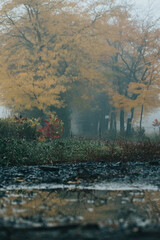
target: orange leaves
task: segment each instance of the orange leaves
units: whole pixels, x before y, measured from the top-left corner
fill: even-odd
[[[3,24],[4,31],[0,33],[0,54],[1,58],[0,71],[0,77],[1,89],[5,103],[13,105],[16,109],[25,108],[32,108],[37,107],[41,109],[46,109],[51,105],[55,107],[64,107],[65,99],[69,98],[73,105],[87,106],[89,101],[93,102],[92,106],[96,106],[96,96],[102,93],[109,96],[111,105],[117,109],[123,108],[127,110],[145,102],[150,102],[148,95],[153,96],[151,86],[156,85],[159,79],[158,40],[158,31],[154,31],[150,28],[140,26],[138,20],[132,19],[127,5],[119,7],[115,0],[104,1],[104,0],[92,2],[91,5],[86,5],[86,1],[61,1],[37,0],[33,1],[29,0],[11,0],[10,3],[4,4],[0,11],[0,19]],[[21,15],[17,13],[22,8]],[[14,16],[11,14],[14,8]]]
[[[72,50],[72,44],[74,40],[71,25],[72,21],[77,22],[77,29],[79,26],[78,19],[71,9],[74,6],[66,2],[37,0],[36,1],[12,0],[8,5],[6,2],[0,12],[7,13],[3,20],[4,20],[4,29],[6,23],[9,28],[7,36],[4,31],[0,37],[5,40],[2,44],[0,50],[3,60],[0,71],[4,70],[5,78],[5,84],[3,84],[4,78],[0,77],[1,86],[5,95],[4,101],[7,105],[12,102],[17,109],[24,108],[30,108],[37,107],[41,109],[46,109],[48,105],[53,105],[57,107],[63,107],[64,105],[60,95],[66,92],[69,86],[71,76],[65,73],[67,66],[71,64],[78,52],[76,44],[74,52]],[[12,9],[18,9],[20,5],[22,12],[21,17],[13,18],[11,14]],[[67,10],[63,10],[65,6]],[[72,74],[72,69],[69,73]]]
[[[136,107],[137,105],[136,101],[135,101],[124,96],[120,94],[116,93],[112,96],[112,99],[110,103],[117,109],[119,109],[117,110],[123,109],[129,112],[132,107]]]
[[[131,82],[128,87],[128,92],[131,94],[135,94],[139,95],[140,94],[145,90],[146,86],[146,85],[142,83],[132,82]]]
[[[76,84],[73,87],[72,83],[79,82],[81,90],[84,83],[86,87],[87,81],[92,82],[96,79],[100,78],[100,71],[95,70],[97,69],[100,52],[102,53],[104,49],[101,43],[104,43],[104,39],[99,36],[95,36],[97,29],[93,29],[91,17],[86,10],[83,12],[74,1],[72,2],[54,0],[54,1],[37,0],[33,1],[27,0],[13,0],[9,3],[5,3],[0,11],[4,24],[3,28],[7,31],[2,32],[0,36],[3,41],[1,43],[0,52],[3,57],[2,65],[0,71],[5,71],[5,84],[1,85],[2,91],[6,94],[4,99],[6,104],[13,104],[15,108],[19,109],[24,108],[32,108],[37,107],[41,109],[47,109],[48,106],[52,105],[56,107],[64,107],[64,99],[60,96],[69,90],[74,95]],[[14,18],[11,14],[14,8]],[[0,80],[3,83],[2,74]],[[20,9],[22,14],[18,15]],[[106,46],[104,51],[107,51]]]

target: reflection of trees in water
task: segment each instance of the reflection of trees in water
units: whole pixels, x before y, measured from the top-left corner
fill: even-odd
[[[0,199],[0,205],[4,207],[6,211],[5,213],[0,212],[0,217],[4,216],[27,219],[44,222],[46,221],[55,222],[74,222],[83,220],[77,217],[82,216],[84,221],[94,222],[98,220],[101,221],[106,221],[106,219],[110,219],[113,221],[117,221],[124,220],[129,222],[136,221],[136,217],[147,219],[152,219],[156,224],[160,222],[160,204],[158,200],[160,197],[160,192],[142,191],[100,191],[83,189],[85,190],[75,189],[73,190],[61,189],[55,190],[39,190],[29,191],[25,190],[11,191],[6,192],[6,195],[2,195]]]
[[[69,206],[71,207],[69,211],[70,211],[70,214],[75,215],[83,215],[83,212],[87,210],[89,209],[87,208],[91,208],[95,209],[97,207],[99,207],[107,204],[107,200],[104,194],[101,195],[99,191],[93,190],[88,190],[86,189],[82,190],[76,189],[74,190],[64,191],[60,192],[60,197],[67,200]]]
[[[154,201],[154,197],[159,198],[160,194],[159,192],[153,192],[143,191],[107,191],[85,190],[87,189],[81,190],[76,189],[74,190],[61,190],[56,192],[56,197],[63,200],[64,204],[62,205],[60,201],[56,203],[56,210],[55,214],[60,215],[64,217],[69,216],[84,216],[85,218],[94,217],[92,216],[99,218],[103,215],[110,218],[120,220],[118,219],[123,219],[126,221],[133,220],[137,217],[145,219],[154,219],[154,221],[159,222],[158,218],[160,209],[157,201]],[[48,197],[55,193],[55,191],[51,191],[48,196]],[[93,212],[88,212],[88,209],[93,209]]]
[[[156,224],[160,223],[160,192],[156,191],[152,193],[146,191],[145,194],[146,203],[145,207],[146,207],[148,211],[147,210],[150,219],[153,219],[153,222]]]
[[[140,191],[132,191],[130,194],[129,202],[128,203],[128,207],[123,208],[123,206],[119,211],[119,217],[121,217],[128,221],[131,220],[137,220],[134,218],[141,218],[143,221],[148,220],[155,224],[159,224],[160,222],[160,201],[159,203],[160,196],[160,192],[152,191],[146,191],[142,190]],[[127,195],[127,191],[122,194]]]

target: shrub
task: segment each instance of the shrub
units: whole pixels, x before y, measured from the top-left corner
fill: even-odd
[[[28,141],[24,139],[8,139],[2,138],[4,139],[0,139],[0,165],[6,166],[11,165],[31,165],[44,164],[48,164],[52,163],[55,159],[54,154],[52,147],[49,143],[37,143],[37,141],[31,140],[33,141]]]
[[[159,123],[158,119],[155,119],[152,124],[152,126],[157,127],[159,130],[159,136],[160,134],[160,121]]]
[[[39,125],[39,120],[37,119],[19,118],[15,117],[11,117],[4,119],[0,119],[0,137],[3,138],[8,138],[29,139],[27,140],[31,139],[33,140],[37,138],[38,134],[37,129]]]
[[[41,135],[39,136],[39,140],[42,141],[46,140],[44,139],[50,140],[57,139],[61,137],[62,137],[63,131],[64,131],[63,124],[62,120],[58,119],[57,115],[54,113],[49,116],[49,120],[46,120],[44,121],[45,125],[41,128],[37,130],[39,131]]]
[[[38,142],[34,140],[28,141],[25,139],[16,139],[0,138],[0,165],[31,165],[52,164],[55,162],[64,162],[99,161],[104,161],[111,162],[116,161],[124,163],[128,161],[145,161],[150,162],[153,160],[159,160],[160,152],[160,146],[159,142],[149,142],[151,141],[143,142],[119,141],[119,142],[88,140],[71,138],[73,139],[55,139],[54,141],[42,142]]]

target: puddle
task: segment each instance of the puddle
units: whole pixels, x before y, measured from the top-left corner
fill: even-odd
[[[152,224],[160,226],[160,192],[158,187],[151,185],[129,184],[128,185],[117,183],[113,183],[111,184],[96,184],[87,186],[66,184],[42,184],[29,186],[25,185],[15,186],[17,185],[11,185],[5,188],[0,188],[0,204],[1,208],[0,213],[1,226],[11,226],[17,228],[24,228],[51,227],[75,224],[92,224],[97,223],[101,226],[114,226],[118,228],[120,226],[126,226],[134,225],[142,227],[147,226]]]
[[[159,240],[160,230],[160,183],[159,179],[160,173],[160,165],[156,166],[143,163],[129,163],[126,167],[126,171],[120,168],[119,164],[95,163],[91,163],[59,165],[55,167],[46,166],[42,167],[10,167],[0,168],[0,240],[22,240],[25,235],[25,240],[46,240],[56,239],[61,240],[67,239],[74,240],[76,239],[81,240],[88,239],[105,240],[107,239],[118,240]]]

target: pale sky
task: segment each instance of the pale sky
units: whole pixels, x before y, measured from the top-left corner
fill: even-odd
[[[160,7],[157,5],[160,5],[160,0],[135,0],[136,4],[140,6],[146,6],[151,5]]]
[[[144,14],[149,12],[152,13],[153,16],[157,18],[160,17],[160,0],[132,0],[127,2],[135,2],[136,5],[138,9],[139,7],[139,13],[143,15]]]

